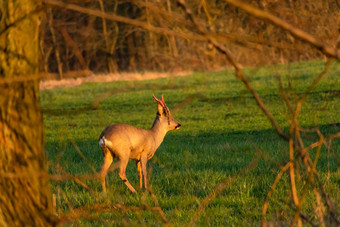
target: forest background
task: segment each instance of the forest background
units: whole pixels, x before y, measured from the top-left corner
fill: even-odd
[[[248,66],[265,65],[315,59],[326,59],[319,50],[300,40],[290,33],[267,21],[250,14],[224,1],[191,0],[187,3],[198,23],[206,30],[206,34],[202,34],[189,20],[177,2],[169,0],[163,1],[154,0],[138,1],[69,1],[65,3],[48,0],[45,3],[57,6],[49,9],[41,25],[40,44],[41,62],[40,71],[57,73],[61,75],[66,72],[84,70],[90,70],[94,72],[107,72],[114,73],[122,71],[139,72],[154,71],[179,72],[185,70],[201,71],[214,70],[219,70],[227,67],[225,57],[210,43],[206,41],[208,35],[217,40],[221,45],[227,45],[237,63]],[[301,29],[326,45],[333,46],[339,41],[339,1],[294,0],[265,0],[253,1],[243,1],[259,9],[267,11],[286,22],[297,29]]]

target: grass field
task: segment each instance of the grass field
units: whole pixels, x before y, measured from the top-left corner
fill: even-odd
[[[207,73],[195,73],[190,76],[133,82],[91,83],[75,87],[41,91],[41,96],[46,138],[46,149],[48,160],[52,163],[50,169],[51,173],[62,174],[55,166],[60,165],[63,170],[71,174],[89,174],[100,170],[103,158],[98,143],[98,137],[104,128],[113,123],[126,123],[142,128],[150,128],[156,115],[156,104],[152,97],[153,92],[158,98],[164,93],[165,100],[173,115],[182,125],[180,130],[169,132],[153,158],[148,162],[150,185],[168,221],[176,227],[189,224],[199,206],[208,195],[212,193],[221,182],[229,182],[222,192],[211,200],[199,216],[196,224],[200,226],[240,226],[259,225],[264,201],[279,169],[272,161],[266,160],[260,155],[259,150],[277,162],[284,164],[288,161],[288,143],[282,140],[272,128],[270,123],[258,107],[251,95],[240,81],[236,79],[233,71]],[[294,64],[244,69],[245,73],[269,110],[286,133],[289,125],[287,121],[289,115],[280,95],[276,75],[280,75],[284,88],[291,100],[295,100],[323,70],[325,62],[314,61]],[[119,203],[127,206],[140,207],[155,206],[152,196],[140,192],[136,195],[130,193],[119,177],[116,170],[107,177],[108,191],[103,200],[74,181],[69,180],[51,181],[52,192],[56,195],[57,211],[60,216],[64,215],[75,209],[96,204],[112,204]],[[312,92],[303,105],[299,121],[301,126],[309,128],[318,126],[324,134],[339,132],[340,113],[340,64],[333,62],[328,74]],[[110,226],[133,225],[157,226],[163,223],[159,215],[146,209],[135,211],[119,212],[109,211],[97,213],[93,211],[91,215],[70,223],[84,225]],[[325,188],[331,197],[337,211],[340,211],[340,141],[335,139],[329,149],[323,147],[317,167]],[[288,206],[290,202],[289,180],[287,173],[281,180],[271,199],[267,218],[276,222],[279,218],[284,221],[294,213]],[[138,178],[135,163],[130,161],[127,170],[127,177],[134,187],[138,189]],[[309,195],[301,211],[308,216],[314,217],[313,193]],[[101,188],[99,180],[83,180],[90,188],[101,194]],[[313,133],[307,133],[304,137],[306,146],[319,138]],[[303,186],[297,177],[298,187]],[[256,165],[246,168],[255,161]],[[95,103],[99,103],[95,108],[91,108]]]

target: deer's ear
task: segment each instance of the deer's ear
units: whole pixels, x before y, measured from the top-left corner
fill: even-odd
[[[161,116],[162,114],[163,116],[164,110],[163,106],[159,103],[158,104],[158,108],[157,106],[158,110],[158,112]]]

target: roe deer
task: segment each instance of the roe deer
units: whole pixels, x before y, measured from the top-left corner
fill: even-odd
[[[140,184],[140,188],[142,188],[142,182],[144,177],[144,186],[147,190],[147,173],[146,169],[147,161],[152,158],[155,152],[162,142],[165,136],[168,131],[180,128],[181,124],[174,119],[164,101],[163,94],[161,100],[157,99],[153,94],[153,98],[158,104],[158,109],[156,117],[152,126],[149,130],[137,128],[126,124],[114,124],[107,127],[101,134],[99,138],[99,144],[102,150],[104,157],[104,162],[99,175],[103,190],[103,192],[106,192],[105,178],[109,168],[114,158],[119,159],[119,175],[121,179],[132,192],[137,193],[126,177],[125,172],[129,159],[136,161]]]

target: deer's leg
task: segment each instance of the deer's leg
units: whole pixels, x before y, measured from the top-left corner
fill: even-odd
[[[106,146],[102,146],[102,149],[104,157],[104,162],[102,166],[102,168],[100,172],[100,180],[102,187],[104,193],[106,193],[105,177],[106,177],[109,167],[110,167],[114,157],[112,155],[108,148]]]
[[[137,166],[137,168],[139,179],[140,187],[142,190],[142,179],[143,177],[141,165],[141,161],[140,160],[136,162]]]
[[[146,190],[148,186],[147,181],[147,157],[146,155],[142,155],[141,158],[140,162],[141,162],[142,173],[144,180],[144,186]]]
[[[131,192],[136,193],[136,191],[130,183],[126,177],[125,170],[126,172],[127,163],[128,165],[129,158],[121,158],[120,162],[119,171],[119,175],[122,180],[130,190]]]

